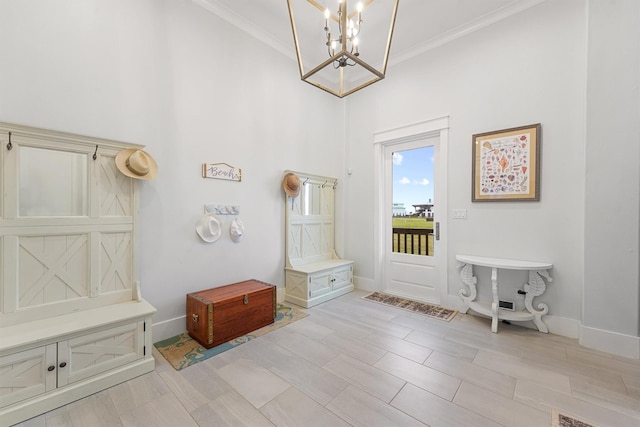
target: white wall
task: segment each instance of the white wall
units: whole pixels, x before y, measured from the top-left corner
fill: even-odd
[[[154,319],[154,341],[184,331],[185,294],[189,292],[252,278],[284,286],[284,194],[280,183],[285,168],[341,178],[344,167],[343,107],[339,100],[300,81],[296,63],[188,0],[108,0],[14,1],[0,0],[0,15],[5,22],[0,27],[0,121],[14,123],[143,144],[159,164],[159,175],[155,180],[141,183],[139,274],[143,296],[159,310]],[[226,234],[214,244],[206,244],[197,237],[194,227],[206,203],[239,205],[246,233],[241,243],[233,243]],[[242,169],[242,183],[202,178],[201,170],[204,163],[225,162]],[[338,186],[338,210],[343,190]],[[341,251],[342,239],[336,243]]]
[[[374,190],[373,133],[447,115],[450,119],[447,171],[449,209],[467,209],[468,220],[448,219],[448,294],[455,296],[462,285],[455,269],[455,255],[459,253],[553,262],[553,281],[539,301],[549,304],[551,316],[555,316],[562,325],[548,325],[563,334],[577,335],[576,320],[580,319],[583,278],[584,214],[584,148],[586,65],[586,10],[583,1],[555,1],[543,3],[508,19],[389,69],[385,80],[349,97],[348,152],[347,167],[354,171],[348,179],[348,203],[346,207],[347,257],[356,260],[355,273],[359,280],[380,286],[380,277],[374,277],[376,259],[368,248],[373,248],[373,217],[361,214],[373,210]],[[530,124],[542,123],[541,164],[541,198],[540,202],[471,203],[471,142],[472,134]],[[481,288],[488,292],[488,275],[481,278]],[[516,276],[519,287],[526,281],[526,276]]]
[[[589,4],[589,30],[586,168],[585,281],[583,329],[581,339],[584,344],[607,351],[613,347],[622,347],[627,355],[640,357],[640,282],[639,274],[640,194],[640,2],[632,0],[591,0]],[[611,337],[610,331],[617,332],[617,336]]]

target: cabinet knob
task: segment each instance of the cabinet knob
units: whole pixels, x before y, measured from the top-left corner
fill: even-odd
[[[55,370],[55,366],[51,365],[53,366],[50,366],[46,369],[50,372]]]
[[[59,365],[60,368],[63,368],[67,366],[67,363],[65,362],[61,362]]]

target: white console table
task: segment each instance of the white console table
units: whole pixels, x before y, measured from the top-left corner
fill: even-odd
[[[540,317],[548,313],[548,306],[543,303],[537,304],[537,311],[533,306],[533,299],[543,294],[546,288],[545,279],[549,282],[553,281],[547,271],[552,268],[552,263],[546,263],[465,255],[457,255],[458,267],[462,282],[469,287],[468,291],[464,289],[460,290],[460,295],[464,303],[464,307],[460,311],[465,314],[469,308],[478,313],[490,316],[492,320],[491,331],[497,333],[498,320],[517,321],[533,321],[540,332],[548,333],[548,328]],[[512,311],[499,308],[498,283],[498,269],[525,270],[529,271],[528,282],[524,285],[525,299],[525,309],[521,311]],[[477,279],[473,274],[473,265],[491,268],[492,296],[492,303],[475,302],[477,295]]]

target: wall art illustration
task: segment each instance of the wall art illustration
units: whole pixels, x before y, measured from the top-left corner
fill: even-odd
[[[472,142],[473,151],[472,160],[472,201],[539,201],[540,164],[539,157],[541,124],[531,125],[477,134],[473,135]]]

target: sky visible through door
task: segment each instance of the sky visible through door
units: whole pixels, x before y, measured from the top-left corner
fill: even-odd
[[[406,216],[415,213],[414,205],[434,204],[434,146],[429,146],[420,148],[394,152],[392,158],[393,193],[394,215],[401,213],[400,204],[404,207]]]

